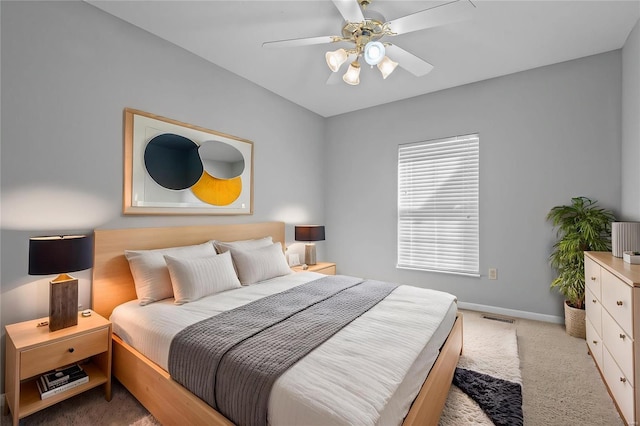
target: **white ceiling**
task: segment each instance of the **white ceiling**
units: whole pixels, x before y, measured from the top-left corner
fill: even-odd
[[[377,70],[363,66],[359,86],[349,86],[339,79],[337,84],[326,84],[331,74],[324,59],[325,51],[338,49],[338,44],[316,45],[290,48],[268,49],[261,47],[264,41],[341,34],[343,19],[332,1],[264,1],[86,1],[90,4],[152,33],[322,116],[327,117],[503,75],[621,48],[640,15],[640,0],[567,1],[501,1],[473,0],[472,19],[393,37],[392,42],[434,65],[433,72],[418,78],[399,67],[384,81]],[[420,0],[404,1],[373,0],[369,8],[381,13],[387,21],[439,5],[445,2]],[[346,69],[346,64],[341,67],[341,75]]]

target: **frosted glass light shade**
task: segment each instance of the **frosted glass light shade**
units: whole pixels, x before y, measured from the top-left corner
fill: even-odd
[[[385,56],[385,49],[384,45],[380,42],[376,41],[366,43],[364,50],[364,58],[366,62],[370,65],[377,65],[382,61]]]
[[[345,49],[341,48],[339,50],[326,52],[325,56],[327,64],[332,72],[337,72],[342,64],[347,61],[348,55]]]
[[[386,56],[377,64],[377,66],[380,71],[382,75],[383,79],[386,79],[395,69],[398,65],[398,63],[393,61]]]
[[[343,81],[351,85],[358,85],[359,83],[360,65],[357,61],[353,61],[350,65],[347,71],[343,77]]]

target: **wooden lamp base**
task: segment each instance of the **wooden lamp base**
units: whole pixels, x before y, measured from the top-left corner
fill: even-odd
[[[305,244],[305,263],[308,265],[315,265],[316,263],[316,247],[314,243],[307,243],[309,244]]]
[[[50,332],[76,325],[78,320],[78,280],[66,274],[60,274],[57,278],[50,282],[49,328]]]

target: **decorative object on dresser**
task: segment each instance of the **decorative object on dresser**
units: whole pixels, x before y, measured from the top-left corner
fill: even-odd
[[[124,112],[124,185],[123,214],[213,214],[236,215],[253,213],[253,142],[226,134],[141,111],[126,108]]]
[[[559,273],[550,286],[557,289],[565,298],[564,306],[566,331],[571,336],[585,338],[585,314],[584,309],[585,291],[584,268],[584,251],[610,251],[611,224],[615,219],[612,212],[597,206],[597,202],[586,197],[573,197],[570,205],[562,205],[553,207],[548,214],[547,218],[557,230],[558,241],[553,245],[553,251],[550,257],[551,266]]]
[[[640,419],[640,345],[638,344],[640,328],[640,265],[629,264],[607,252],[585,252],[585,270],[587,302],[586,307],[586,331],[588,348],[615,403],[623,419],[628,425],[637,424]]]
[[[624,263],[625,262],[631,264],[640,264],[640,252],[636,251],[624,251],[623,256]]]
[[[317,225],[304,225],[302,226],[295,226],[295,241],[301,241],[308,242],[305,246],[305,264],[310,265],[316,264],[316,252],[315,241],[325,241],[325,227]]]
[[[640,222],[612,222],[611,241],[612,254],[616,257],[623,257],[623,253],[626,251],[636,251],[640,250]]]
[[[5,415],[11,412],[13,425],[17,426],[20,419],[88,390],[103,385],[106,400],[111,401],[111,367],[112,363],[111,322],[93,311],[90,317],[85,317],[76,311],[77,325],[52,332],[41,326],[46,318],[27,321],[6,326],[5,379]],[[42,376],[52,372],[57,373],[60,368],[62,373],[60,378],[50,377],[52,386],[59,384],[59,388],[50,388],[41,394],[38,384]],[[81,372],[70,366],[80,363],[82,367]],[[70,382],[72,375],[78,379]]]
[[[87,269],[92,267],[93,257],[93,243],[92,238],[85,235],[69,235],[63,236],[32,237],[29,242],[29,275],[43,275],[60,274],[50,284],[49,323],[49,330],[53,331],[76,325],[78,317],[78,280],[66,274]]]

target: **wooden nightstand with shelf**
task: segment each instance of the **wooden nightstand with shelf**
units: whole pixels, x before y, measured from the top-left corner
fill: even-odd
[[[315,264],[307,266],[309,268],[303,271],[302,266],[296,266],[292,268],[293,271],[298,272],[303,272],[308,271],[321,273],[327,275],[336,275],[336,263],[326,262],[319,262]]]
[[[91,316],[85,317],[79,313],[77,325],[50,332],[48,326],[37,325],[49,319],[45,318],[13,324],[6,326],[5,387],[6,398],[4,412],[11,411],[13,425],[17,425],[20,419],[73,396],[103,384],[106,398],[109,402],[111,398],[111,323],[93,311]],[[41,400],[35,381],[44,373],[74,363],[80,363],[89,377],[88,382]]]

